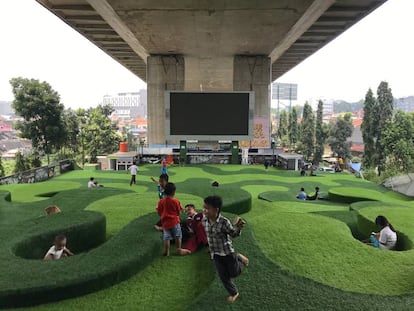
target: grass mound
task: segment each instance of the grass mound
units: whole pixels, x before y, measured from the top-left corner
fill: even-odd
[[[7,269],[3,268],[0,284],[0,306],[5,307],[25,306],[68,298],[88,293],[111,286],[133,275],[138,271],[142,269],[160,253],[161,247],[160,236],[145,224],[157,221],[157,216],[153,214],[139,218],[122,229],[119,234],[97,248],[89,249],[105,239],[105,226],[102,231],[103,216],[94,212],[82,212],[80,213],[69,213],[60,217],[48,217],[36,222],[32,222],[33,227],[24,222],[24,232],[20,235],[27,238],[19,241],[11,240],[4,247],[12,248],[14,252],[20,256],[33,258],[38,256],[43,249],[42,246],[47,244],[47,238],[52,238],[58,232],[66,232],[69,241],[73,241],[74,251],[80,252],[86,249],[90,251],[57,261],[30,260],[12,256],[9,251],[2,255],[0,260],[9,262]],[[38,225],[48,230],[44,233],[28,237],[34,231],[38,232]],[[39,243],[39,247],[32,248],[33,243]],[[91,218],[97,223],[90,222]],[[71,223],[69,228],[64,227]],[[99,215],[96,217],[88,215]]]
[[[404,310],[414,305],[414,291],[411,241],[414,235],[410,222],[414,214],[412,200],[347,174],[326,174],[324,178],[301,177],[295,172],[272,170],[264,171],[263,167],[217,166],[169,167],[171,181],[177,185],[177,197],[183,204],[194,203],[200,210],[204,196],[215,194],[223,196],[226,211],[242,215],[247,221],[247,227],[241,237],[235,239],[235,249],[249,257],[250,265],[235,281],[240,291],[240,297],[233,306],[225,302],[226,293],[214,272],[213,265],[204,249],[189,257],[160,258],[160,243],[144,269],[123,282],[109,288],[84,296],[31,308],[25,310],[48,310],[89,309],[110,310],[115,306],[124,310],[185,310],[250,310],[254,309],[269,310],[281,309],[286,310],[336,310],[375,309]],[[108,245],[112,253],[137,251],[135,243],[148,239],[146,235],[126,238],[123,231],[128,229],[155,235],[151,245],[161,242],[158,234],[152,231],[152,225],[158,218],[153,212],[157,201],[156,188],[148,177],[160,175],[159,166],[150,165],[140,167],[137,186],[128,187],[129,175],[124,172],[71,172],[44,184],[43,189],[27,191],[27,196],[34,200],[28,205],[22,188],[8,189],[21,203],[6,202],[0,209],[1,230],[10,222],[16,226],[35,219],[47,204],[57,204],[66,213],[81,213],[83,208],[105,214],[108,241],[95,248],[68,259],[51,263],[51,267],[86,260],[105,266],[112,260],[103,258],[107,253],[102,250]],[[401,252],[383,251],[365,245],[358,241],[371,231],[373,221],[378,214],[385,215],[395,226],[406,251]],[[311,190],[319,186],[323,194],[329,193],[338,196],[336,201],[301,202],[294,198],[300,187]],[[91,173],[99,182],[117,189],[83,189]],[[114,278],[120,279],[136,272],[122,269],[118,265],[116,269],[120,273],[104,283],[109,285]],[[43,201],[39,201],[38,194],[55,191],[60,193]],[[123,249],[124,242],[118,241],[120,247],[110,244],[123,236],[131,248]],[[132,223],[146,228],[130,228],[130,221],[139,218]],[[211,182],[217,180],[220,184],[219,188],[211,188]],[[84,271],[78,269],[72,274],[83,275]],[[17,257],[25,262],[41,262]]]

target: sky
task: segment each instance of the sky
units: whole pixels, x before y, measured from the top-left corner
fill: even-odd
[[[60,95],[65,107],[78,108],[87,108],[101,103],[104,95],[135,91],[146,87],[145,83],[47,10],[33,0],[0,0],[0,100],[13,100],[9,79],[19,76],[47,81]],[[414,95],[414,85],[411,77],[414,73],[414,34],[414,0],[390,0],[381,7],[281,77],[276,82],[298,83],[298,104],[302,104],[307,100],[314,104],[318,99],[342,99],[348,101],[357,101],[364,98],[368,88],[372,88],[375,93],[380,81],[388,81],[395,98]]]

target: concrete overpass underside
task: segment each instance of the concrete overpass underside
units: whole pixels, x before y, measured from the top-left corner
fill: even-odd
[[[150,144],[165,144],[164,127],[164,90],[207,91],[256,91],[254,116],[270,116],[270,83],[311,55],[382,4],[387,0],[255,0],[211,0],[207,1],[181,0],[173,1],[165,0],[36,0],[41,4],[147,83],[148,95],[148,136]]]

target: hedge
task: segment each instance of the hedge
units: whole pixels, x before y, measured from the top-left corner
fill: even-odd
[[[373,201],[380,200],[379,196],[381,196],[381,194],[377,192],[372,191],[365,189],[346,187],[348,188],[334,188],[329,190],[328,195],[328,200],[341,203],[352,203],[362,201]]]
[[[8,191],[0,191],[0,201],[1,201],[5,200],[3,201],[11,202],[11,193]]]
[[[368,237],[370,236],[371,232],[378,232],[378,227],[375,223],[375,219],[368,219],[367,217],[360,213],[361,209],[372,207],[372,208],[379,207],[382,209],[385,207],[392,208],[400,207],[407,208],[406,206],[400,205],[394,203],[378,202],[359,202],[351,205],[351,209],[357,211],[358,215],[357,216],[357,226],[358,230],[363,236]],[[400,251],[409,250],[413,248],[413,243],[409,237],[404,233],[397,230],[397,241],[396,250]]]
[[[104,216],[100,213],[82,210],[93,201],[114,195],[118,195],[130,191],[105,187],[97,189],[76,189],[58,192],[51,192],[42,194],[49,199],[28,204],[6,203],[10,209],[0,208],[0,213],[9,218],[0,229],[0,247],[4,250],[0,256],[0,275],[0,307],[20,307],[60,300],[93,292],[113,285],[133,275],[161,254],[162,244],[159,233],[153,230],[152,226],[159,218],[155,213],[136,219],[126,226],[115,236],[105,243],[106,224]],[[182,192],[205,197],[209,195],[220,195],[223,199],[223,211],[241,214],[248,212],[251,208],[251,197],[248,192],[228,185],[220,185],[220,187],[204,187],[206,180],[193,183],[187,183]],[[66,234],[68,241],[68,247],[77,255],[61,260],[44,262],[42,258],[53,242],[54,236],[60,233]],[[62,209],[63,213],[44,216],[44,208],[50,204],[56,204]],[[10,197],[10,193],[4,192],[6,197]]]
[[[204,198],[211,195],[217,195],[222,197],[223,201],[223,211],[226,212],[240,215],[249,212],[251,209],[252,203],[252,199],[250,193],[239,188],[234,187],[230,184],[220,184],[219,187],[213,187],[204,179],[192,179],[182,184],[178,183],[177,186],[181,193],[186,193],[198,196]]]
[[[45,254],[45,250],[48,250],[53,242],[56,235],[61,234],[65,234],[69,243],[68,248],[76,254],[87,251],[100,245],[106,241],[106,223],[104,215],[100,213],[88,211],[82,211],[80,212],[64,213],[54,214],[42,217],[29,222],[24,223],[25,231],[18,237],[22,239],[13,246],[13,253],[17,256],[28,259],[42,259]]]
[[[84,248],[99,242],[104,235],[101,229],[103,216],[97,212],[83,212],[63,214],[23,223],[24,227],[20,227],[20,235],[7,241],[7,247],[0,256],[1,262],[6,263],[1,265],[0,296],[0,307],[14,307],[27,306],[69,298],[93,292],[113,285],[126,279],[145,267],[150,262],[161,253],[162,245],[159,234],[153,230],[152,225],[158,217],[155,213],[136,219],[126,226],[113,238],[96,248],[74,256],[56,261],[49,261],[26,259],[17,256],[15,253],[29,257],[37,256],[38,251],[24,251],[23,247],[30,247],[30,241],[43,243],[47,237],[52,237],[59,229],[68,234],[68,245],[70,249],[73,237],[74,250]],[[38,226],[51,226],[49,232],[38,233]],[[75,234],[78,230],[89,236],[83,236],[83,240],[92,240],[82,242],[81,233]],[[36,231],[38,234],[31,238]],[[50,247],[50,242],[45,251]],[[4,233],[3,229],[0,233]]]

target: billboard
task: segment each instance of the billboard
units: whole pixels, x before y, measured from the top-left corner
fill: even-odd
[[[272,83],[272,99],[277,100],[297,100],[297,84],[285,83]]]
[[[270,122],[269,118],[265,117],[255,117],[254,122],[253,129],[254,127],[253,136],[253,140],[249,141],[239,141],[239,148],[256,148],[261,149],[259,148],[265,149],[270,148],[271,143],[270,142]]]

